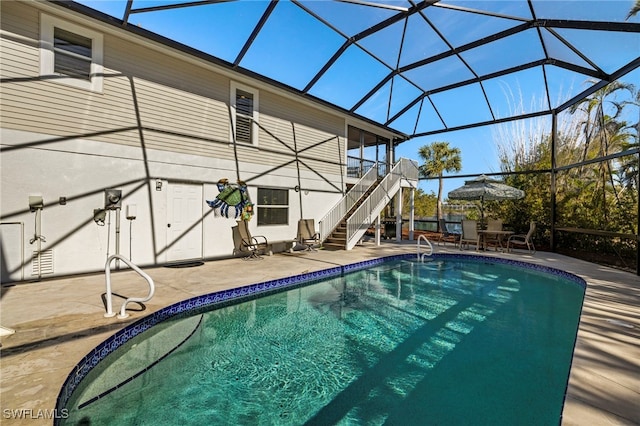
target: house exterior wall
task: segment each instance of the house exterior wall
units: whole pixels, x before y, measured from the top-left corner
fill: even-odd
[[[294,240],[299,217],[320,219],[341,196],[344,188],[345,136],[348,118],[338,113],[294,98],[260,82],[238,76],[180,52],[120,31],[88,18],[45,3],[27,2],[3,2],[1,20],[1,109],[1,204],[2,282],[6,282],[103,270],[107,256],[117,252],[141,266],[160,265],[170,260],[175,242],[168,231],[167,217],[171,217],[167,190],[170,185],[183,184],[196,186],[203,200],[211,200],[219,193],[215,183],[223,177],[235,182],[238,177],[247,183],[251,199],[255,202],[259,187],[287,189],[289,193],[288,225],[258,226],[255,218],[249,223],[253,234],[266,236],[270,241]],[[101,33],[104,79],[100,92],[66,85],[40,75],[41,22],[44,15]],[[259,93],[259,146],[233,145],[230,124],[230,87],[235,80]],[[233,255],[232,227],[236,219],[219,217],[203,202],[199,209],[202,249],[199,258],[210,259]],[[103,208],[106,188],[122,189],[123,199],[119,223],[113,210],[102,227],[93,221],[93,210]],[[40,213],[29,210],[29,196],[42,196],[45,205]],[[31,258],[39,246],[50,258],[34,263]],[[135,209],[136,219],[126,220],[127,208]],[[43,239],[34,238],[39,225]]]

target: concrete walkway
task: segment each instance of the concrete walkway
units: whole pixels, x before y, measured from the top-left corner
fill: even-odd
[[[350,251],[328,251],[284,253],[251,262],[240,259],[231,259],[208,262],[201,266],[190,268],[155,268],[145,270],[156,282],[156,295],[141,312],[131,311],[131,316],[124,320],[102,317],[105,310],[101,296],[105,291],[104,274],[70,277],[2,287],[0,325],[15,330],[14,334],[1,338],[0,383],[1,425],[48,425],[52,423],[48,416],[55,406],[56,398],[65,379],[76,363],[95,346],[122,327],[169,304],[195,296],[234,287],[399,253],[415,252],[415,242],[384,243],[379,247],[368,242]],[[563,414],[562,425],[640,425],[640,277],[627,273],[555,254],[539,252],[532,256],[524,252],[507,254],[488,252],[486,256],[500,256],[562,269],[583,277],[588,283]],[[114,292],[130,296],[146,295],[146,283],[131,270],[112,274]],[[437,251],[461,253],[449,244],[445,247],[437,247]]]

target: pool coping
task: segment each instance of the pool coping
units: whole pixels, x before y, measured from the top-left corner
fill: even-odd
[[[321,279],[336,277],[393,260],[416,258],[416,253],[404,253],[380,257],[287,277],[275,279],[193,297],[174,303],[148,315],[121,329],[96,346],[75,365],[65,380],[56,400],[56,412],[63,412],[72,395],[89,372],[105,358],[127,342],[157,324],[184,313],[238,302],[245,298],[293,288],[302,284],[306,285]],[[582,278],[572,273],[548,266],[504,258],[465,254],[443,253],[435,253],[428,259],[463,259],[467,261],[482,261],[517,266],[561,277],[580,285],[585,291],[588,283]],[[61,418],[55,417],[54,425],[60,424]],[[564,399],[566,400],[568,386],[565,386]],[[571,364],[567,380],[568,385],[571,368]],[[577,338],[574,341],[574,351]],[[562,422],[562,413],[559,421]]]

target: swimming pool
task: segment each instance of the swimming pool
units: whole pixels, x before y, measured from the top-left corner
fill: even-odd
[[[441,254],[429,262],[415,262],[415,255],[394,256],[198,297],[164,309],[124,329],[96,348],[71,372],[59,396],[57,408],[69,409],[69,418],[57,421],[65,425],[86,421],[99,424],[281,424],[514,424],[526,419],[528,424],[557,424],[560,419],[585,286],[583,279],[561,271],[517,262],[473,256]]]

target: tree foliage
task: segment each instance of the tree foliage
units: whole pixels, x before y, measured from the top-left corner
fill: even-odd
[[[430,217],[435,215],[437,206],[437,197],[433,192],[425,193],[421,188],[417,188],[414,193],[414,213],[416,217]],[[410,191],[407,190],[403,190],[403,212],[410,212]]]
[[[555,227],[567,227],[609,231],[627,234],[637,234],[638,210],[638,134],[639,124],[625,121],[629,114],[623,114],[630,106],[637,108],[640,103],[640,95],[633,85],[615,82],[596,92],[576,105],[563,115],[556,138],[556,165],[563,166],[555,175],[556,193]],[[529,137],[519,129],[510,133],[504,132],[502,141],[498,141],[502,172],[509,173],[505,178],[505,183],[524,190],[526,195],[524,199],[513,202],[487,203],[486,208],[490,215],[500,216],[518,231],[525,230],[530,220],[538,221],[540,232],[539,238],[548,241],[550,237],[551,219],[551,160],[551,132],[530,132]],[[622,239],[610,239],[606,247],[619,254],[631,248],[632,242]],[[606,250],[601,240],[597,246],[588,248],[595,251]],[[628,151],[629,155],[616,158],[611,157]],[[584,244],[575,240],[568,243],[577,246]],[[623,101],[619,100],[624,92]]]

